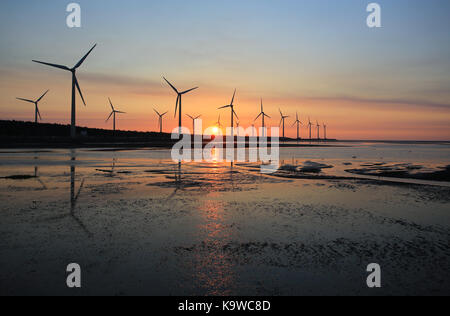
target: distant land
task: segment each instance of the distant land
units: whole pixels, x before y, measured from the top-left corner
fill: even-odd
[[[170,133],[128,131],[116,131],[114,136],[112,130],[101,129],[82,127],[77,127],[77,134],[79,137],[75,140],[70,139],[70,125],[51,124],[17,121],[0,120],[0,148],[67,148],[88,147],[135,148],[149,147],[164,148],[170,148],[179,140],[172,140]],[[313,139],[311,145],[309,139],[303,139],[298,144],[295,138],[280,139],[280,147],[329,146],[336,146],[337,139],[319,140]],[[400,143],[448,143],[450,142],[402,141],[360,140],[343,141],[344,142],[377,142]],[[204,141],[205,144],[210,141]]]

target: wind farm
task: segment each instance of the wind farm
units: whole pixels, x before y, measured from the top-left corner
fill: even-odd
[[[77,129],[81,131],[87,129],[76,125],[76,98],[78,94],[85,107],[86,102],[78,81],[77,75],[77,71],[84,63],[88,57],[97,46],[96,44],[71,68],[63,65],[33,60],[33,62],[54,68],[71,72],[72,76],[70,130],[70,138],[79,144],[82,139],[77,133]],[[187,90],[180,91],[167,79],[163,76],[164,81],[176,94],[176,101],[175,105],[174,118],[178,118],[178,129],[180,135],[183,127],[183,96],[199,88],[195,87]],[[230,124],[229,129],[233,136],[240,136],[235,133],[236,128],[241,127],[242,123],[235,109],[235,102],[237,89],[234,89],[233,95],[229,104],[218,108],[218,111],[230,109]],[[297,125],[296,133],[296,137],[292,137],[286,133],[286,121],[291,115],[284,115],[279,108],[281,118],[279,126],[282,127],[282,137],[284,141],[295,140],[298,142],[303,140],[299,137],[302,123],[299,121],[298,112],[296,112],[296,120],[293,125]],[[247,135],[247,137],[254,136],[255,128],[254,123],[261,118],[261,125],[262,137],[268,137],[267,132],[269,130],[266,124],[266,119],[272,119],[264,110],[263,100],[261,98],[260,103],[260,112],[254,121],[255,122],[247,121],[252,128],[252,135]],[[110,98],[109,103],[112,111],[107,118],[106,122],[112,119],[112,127],[113,135],[116,136],[116,131],[117,115],[127,113],[116,110]],[[42,119],[38,104],[45,96],[48,92],[47,90],[43,95],[36,100],[32,100],[23,98],[17,98],[18,100],[35,104],[35,125]],[[159,136],[163,135],[163,124],[164,118],[168,112],[161,113],[155,109],[152,110],[158,115],[158,122]],[[185,115],[192,120],[192,135],[195,133],[196,123],[205,115],[201,114],[194,116],[187,114]],[[314,141],[325,141],[331,142],[337,140],[325,138],[321,140],[319,128],[317,124],[317,137]],[[309,122],[309,142],[313,141],[311,134],[312,124],[313,123]],[[219,114],[219,120],[214,124],[220,129],[225,128],[221,123]],[[168,142],[166,146],[172,146],[174,142]],[[150,133],[153,131],[135,132],[138,133]],[[195,108],[195,105],[190,104],[189,108]],[[327,128],[324,124],[324,134]],[[52,135],[60,137],[64,135]],[[296,146],[293,142],[291,145]],[[108,145],[115,145],[110,143]],[[46,122],[47,124],[52,122]]]

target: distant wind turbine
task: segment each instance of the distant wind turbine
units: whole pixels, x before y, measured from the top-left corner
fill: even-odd
[[[320,140],[320,129],[321,127],[319,123],[317,122],[319,121],[316,121],[317,131],[317,140]]]
[[[33,62],[57,68],[68,71],[72,72],[72,90],[71,113],[71,137],[76,139],[76,94],[75,89],[77,89],[79,93],[84,105],[86,106],[86,104],[77,79],[76,74],[77,69],[83,64],[85,60],[97,45],[96,43],[83,58],[72,68],[66,66],[54,64],[33,60]]]
[[[262,117],[262,131],[263,129],[262,137],[266,136],[265,135],[265,117],[270,118],[271,118],[271,117],[265,114],[263,107],[263,101],[261,98],[261,112],[257,117],[255,120],[255,121],[258,120],[259,117]]]
[[[324,130],[324,139],[327,140],[327,126],[324,122],[323,126]]]
[[[236,88],[235,90],[230,104],[219,108],[220,109],[230,108],[231,112],[231,136],[234,136],[234,130],[233,132],[234,126],[234,117],[239,120],[238,116],[235,111],[234,108],[234,103],[236,92]]]
[[[106,121],[107,123],[111,117],[112,115],[113,117],[113,134],[115,134],[116,128],[116,114],[125,114],[127,113],[123,112],[115,110],[115,109],[111,101],[111,99],[109,99],[109,101],[112,111]]]
[[[49,91],[48,89],[42,96],[35,101],[27,99],[19,98],[16,99],[30,103],[33,103],[35,106],[35,122],[37,125],[38,121],[38,116],[41,121],[42,119],[38,106],[38,104]]]
[[[282,124],[283,128],[283,138],[285,138],[285,119],[290,117],[288,116],[283,115],[282,111],[281,110],[280,108],[279,110],[281,117],[280,123],[279,126],[281,126]]]
[[[301,139],[300,138],[300,125],[304,125],[303,124],[299,119],[298,112],[296,114],[296,119],[292,126],[297,125],[297,140]]]
[[[312,138],[312,124],[310,118],[308,118],[308,123],[309,121],[308,125],[309,129],[309,139],[311,142]]]
[[[164,77],[163,76],[164,79],[173,90],[177,93],[177,97],[175,110],[174,117],[176,117],[177,111],[179,106],[179,133],[181,136],[182,132],[182,96],[194,90],[198,89],[198,87],[193,88],[185,91],[184,92],[180,92]]]
[[[221,117],[219,114],[218,120],[215,124],[219,127],[221,127],[219,128],[223,127],[221,123]]]
[[[188,117],[192,120],[193,124],[192,136],[193,135],[195,135],[195,124],[196,120],[197,120],[202,116],[200,115],[196,117],[190,116],[192,115],[187,114]]]
[[[158,122],[158,126],[160,129],[160,134],[164,133],[163,132],[163,120],[164,116],[169,112],[166,112],[162,114],[160,114],[155,108],[154,110],[155,112],[158,116],[159,117]]]

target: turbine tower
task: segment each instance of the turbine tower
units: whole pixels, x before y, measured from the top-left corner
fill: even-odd
[[[219,110],[221,109],[230,108],[231,110],[231,136],[234,136],[234,118],[235,116],[237,120],[239,120],[238,116],[235,111],[234,108],[234,101],[236,93],[236,88],[235,90],[230,104],[219,108]]]
[[[19,98],[15,98],[17,99],[25,102],[32,103],[35,105],[35,122],[37,125],[38,121],[38,116],[41,121],[42,119],[38,106],[38,104],[49,91],[48,89],[42,96],[35,101],[27,99]]]
[[[192,120],[193,124],[192,136],[193,135],[195,135],[195,124],[196,120],[197,120],[202,116],[200,115],[196,117],[190,116],[192,115],[187,114],[188,117]]]
[[[77,79],[76,74],[77,69],[81,66],[89,55],[97,45],[96,43],[89,51],[74,67],[70,68],[66,66],[54,64],[33,60],[33,62],[60,69],[72,72],[72,85],[71,108],[71,138],[76,138],[76,88],[79,93],[84,105],[86,106],[86,104],[82,93]]]
[[[300,138],[300,125],[304,125],[303,124],[299,119],[298,112],[296,114],[296,119],[292,126],[297,125],[297,140],[301,139]]]
[[[158,122],[158,126],[160,129],[160,134],[164,133],[163,132],[163,117],[169,112],[166,112],[162,114],[160,114],[155,108],[154,110],[155,112],[158,116],[159,117]]]
[[[281,117],[280,123],[279,126],[281,126],[282,124],[283,128],[283,140],[285,137],[285,119],[290,117],[288,116],[283,115],[282,111],[281,110],[280,108],[279,110]]]
[[[266,136],[265,135],[265,117],[269,118],[270,119],[271,117],[265,114],[263,107],[263,101],[261,98],[261,112],[257,117],[255,120],[255,121],[258,120],[259,117],[262,117],[262,128],[263,132],[262,133],[262,137]]]
[[[116,127],[116,114],[125,114],[127,113],[123,112],[115,110],[115,109],[112,103],[110,98],[109,97],[109,101],[112,111],[106,121],[107,123],[111,117],[112,115],[113,117],[113,135],[115,135]]]
[[[163,76],[164,79],[171,88],[177,93],[177,97],[175,110],[174,117],[176,117],[178,106],[179,104],[179,135],[183,134],[182,133],[182,96],[194,90],[198,89],[198,87],[193,88],[185,91],[184,92],[180,92],[164,77]]]
[[[324,139],[327,140],[327,126],[324,122],[323,126],[324,130]]]

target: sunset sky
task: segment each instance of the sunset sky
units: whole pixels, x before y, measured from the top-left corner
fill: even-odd
[[[39,1],[5,0],[0,3],[0,119],[34,120],[33,105],[17,101],[16,97],[36,99],[49,88],[49,93],[40,106],[44,123],[70,123],[70,73],[32,63],[32,59],[73,66],[97,42],[97,47],[78,72],[78,78],[88,105],[85,109],[77,97],[77,125],[111,129],[113,124],[104,122],[110,112],[108,97],[127,115],[118,117],[118,129],[156,131],[158,120],[152,109],[171,112],[165,121],[165,130],[169,131],[178,125],[173,115],[176,96],[163,80],[164,75],[182,91],[199,85],[197,90],[183,97],[183,114],[203,115],[204,125],[213,125],[220,113],[224,125],[229,125],[229,112],[216,109],[229,103],[234,89],[237,88],[236,107],[242,126],[249,127],[259,112],[259,98],[264,98],[265,110],[273,118],[266,123],[275,126],[280,122],[278,107],[289,116],[287,136],[295,137],[295,128],[291,128],[297,110],[303,122],[310,116],[312,121],[327,122],[329,138],[348,139],[450,140],[450,0],[401,0],[377,1],[382,7],[382,29],[369,29],[366,24],[368,1],[354,0],[228,0],[178,0],[174,1],[132,0],[79,0],[82,10],[82,29],[69,29],[66,25],[66,5],[71,1],[51,0]],[[190,128],[191,123],[185,115],[184,124]]]

